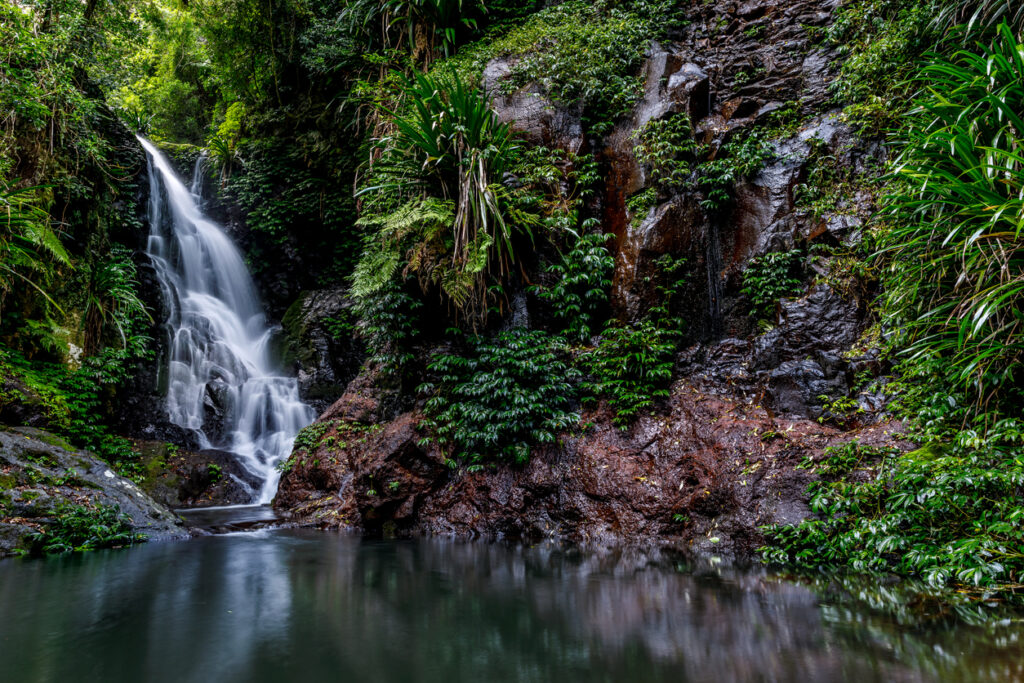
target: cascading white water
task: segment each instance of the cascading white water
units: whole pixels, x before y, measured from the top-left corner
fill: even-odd
[[[185,186],[161,151],[140,136],[139,140],[148,155],[150,186],[148,253],[156,269],[168,307],[169,359],[167,370],[167,409],[172,423],[195,432],[204,448],[217,448],[235,454],[243,466],[264,482],[259,491],[253,491],[253,502],[270,503],[280,478],[274,466],[289,454],[298,431],[314,419],[313,410],[300,400],[297,379],[283,375],[273,360],[270,343],[275,328],[268,325],[253,281],[239,251],[219,225],[203,214],[200,205],[202,163],[197,163],[191,189]]]

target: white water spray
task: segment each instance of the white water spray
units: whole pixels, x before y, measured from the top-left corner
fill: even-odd
[[[154,264],[170,314],[166,322],[170,331],[169,362],[167,369],[167,408],[171,422],[196,433],[203,448],[215,448],[234,453],[244,467],[264,482],[260,490],[253,492],[254,502],[269,503],[274,496],[280,476],[274,466],[289,455],[297,433],[315,418],[312,409],[300,400],[297,380],[282,373],[273,360],[269,343],[275,330],[267,322],[253,281],[236,246],[216,223],[203,214],[200,205],[202,163],[197,163],[191,190],[179,179],[165,156],[150,141],[138,138],[148,155],[150,187],[148,254]]]

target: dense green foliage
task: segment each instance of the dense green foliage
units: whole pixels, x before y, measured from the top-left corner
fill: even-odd
[[[890,138],[897,152],[875,234],[881,248],[874,259],[886,291],[880,307],[898,368],[898,380],[889,386],[909,423],[911,436],[926,446],[905,455],[874,451],[853,443],[815,466],[824,479],[812,487],[812,507],[820,517],[795,526],[768,528],[768,559],[810,567],[884,571],[920,577],[937,586],[954,584],[996,589],[1018,585],[1024,575],[1024,504],[1024,463],[1021,459],[1024,430],[1020,421],[1021,279],[1020,236],[1024,218],[1019,132],[1024,93],[1024,52],[1013,3],[928,3],[852,2],[836,29],[863,39],[845,65],[839,91],[855,101],[847,113],[858,122],[880,126],[904,113]],[[891,81],[893,67],[914,79],[886,86],[888,90],[916,88],[917,95],[906,113],[870,93],[880,81]],[[879,12],[878,21],[858,28],[852,19]],[[972,25],[949,31],[947,40],[940,40],[952,21],[972,21]],[[996,30],[993,21],[1004,16],[1017,21],[1016,31],[1005,23]],[[921,57],[928,42],[939,49]]]
[[[773,547],[766,552],[767,559],[818,568],[848,568],[864,571],[879,571],[918,576],[939,587],[952,582],[986,587],[1019,583],[1024,576],[1024,507],[1020,504],[1024,481],[1024,464],[1019,451],[997,449],[975,450],[967,454],[935,445],[897,457],[870,451],[853,443],[842,455],[849,459],[850,453],[871,477],[869,481],[824,480],[811,487],[811,508],[822,517],[796,526],[770,528],[767,533]],[[833,453],[823,474],[837,474]]]
[[[123,67],[145,43],[144,18],[152,9],[151,4],[56,1],[0,4],[0,216],[0,409],[16,414],[25,410],[79,447],[93,449],[124,474],[138,475],[131,444],[108,427],[116,410],[116,394],[137,361],[148,356],[150,318],[139,296],[134,249],[141,224],[134,204],[141,161],[126,144],[131,134],[118,124],[103,95],[124,86],[133,73]]]
[[[785,252],[771,252],[751,260],[743,274],[743,287],[742,292],[748,296],[753,306],[752,314],[764,320],[774,321],[776,307],[780,299],[795,295],[803,289],[803,282],[799,272],[803,254],[798,249]]]
[[[119,509],[102,505],[92,506],[66,504],[54,511],[53,521],[45,529],[32,535],[29,540],[31,544],[30,553],[36,555],[66,553],[127,546],[146,541],[147,537],[143,534],[134,532],[128,517],[120,513]]]
[[[71,368],[62,363],[30,362],[17,353],[0,349],[0,374],[9,380],[0,393],[0,410],[10,406],[32,406],[45,418],[48,429],[64,436],[75,446],[90,450],[114,465],[121,475],[137,479],[142,475],[141,466],[129,440],[114,433],[101,418],[116,411],[117,389],[128,377],[130,371],[127,361],[133,357],[130,351],[109,349],[99,355],[87,358],[79,368]]]
[[[684,272],[687,261],[666,256],[658,260],[659,278],[650,284],[657,295],[657,301],[642,319],[631,325],[625,325],[613,320],[606,328],[597,347],[582,354],[579,361],[586,374],[583,386],[585,401],[606,400],[614,414],[613,423],[622,429],[628,429],[641,413],[653,407],[657,399],[669,397],[675,357],[675,353],[684,322],[672,312],[687,282]]]
[[[669,397],[668,385],[672,375],[675,346],[673,334],[650,321],[644,321],[634,326],[610,326],[603,332],[600,344],[582,358],[588,377],[583,389],[593,398],[605,398],[614,413],[613,423],[625,430],[644,411],[652,407],[656,399]]]
[[[651,120],[633,134],[636,144],[633,151],[637,159],[648,171],[650,180],[663,190],[670,190],[682,187],[689,181],[695,156],[701,148],[694,138],[693,125],[686,114],[677,114],[670,117]]]
[[[426,405],[427,418],[422,425],[432,433],[424,441],[434,440],[449,451],[453,461],[476,467],[498,460],[521,463],[526,461],[535,446],[554,443],[558,433],[575,427],[580,416],[570,410],[577,394],[575,382],[579,374],[563,360],[565,341],[540,331],[514,330],[497,334],[493,339],[474,339],[469,355],[441,354],[434,357],[428,369],[439,376],[436,384],[426,383],[419,388],[420,393],[432,394]]]
[[[701,163],[698,169],[698,183],[705,193],[702,205],[707,211],[719,211],[729,206],[732,201],[732,188],[737,181],[755,175],[775,156],[774,148],[764,129],[758,129],[746,136],[727,142],[713,159]]]
[[[557,278],[552,286],[537,288],[538,295],[552,306],[554,315],[564,326],[564,333],[569,340],[577,342],[587,342],[592,334],[594,321],[602,308],[607,303],[614,260],[605,245],[610,235],[590,233],[579,236],[570,251],[562,256],[560,261],[552,264],[547,271]]]

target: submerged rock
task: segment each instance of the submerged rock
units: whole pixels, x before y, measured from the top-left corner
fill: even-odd
[[[133,531],[145,534],[149,540],[164,540],[188,537],[188,533],[174,513],[155,501],[133,482],[116,474],[109,465],[88,452],[77,450],[53,435],[31,428],[22,427],[0,432],[0,557],[26,549],[29,535],[46,528],[63,507],[71,505],[88,507],[105,506],[118,508],[129,519]]]

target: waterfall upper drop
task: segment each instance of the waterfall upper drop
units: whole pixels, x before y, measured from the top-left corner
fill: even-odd
[[[239,251],[219,225],[203,214],[200,204],[202,162],[197,163],[191,190],[179,179],[167,158],[149,140],[138,138],[148,157],[150,186],[148,254],[154,264],[168,311],[167,411],[171,422],[196,433],[203,448],[216,448],[234,453],[242,464],[264,482],[260,490],[253,492],[255,503],[270,503],[280,476],[274,466],[289,455],[297,432],[315,419],[312,409],[300,400],[297,379],[285,375],[276,365],[270,342],[275,331],[267,322],[253,281]]]

